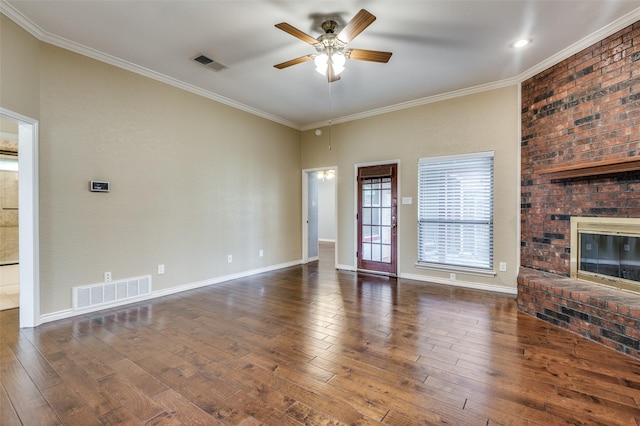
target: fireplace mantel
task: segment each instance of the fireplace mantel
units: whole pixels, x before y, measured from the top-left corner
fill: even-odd
[[[635,171],[640,170],[640,157],[632,157],[630,158],[616,159],[604,161],[585,163],[574,165],[546,169],[539,172],[540,174],[548,177],[554,180],[560,180],[594,176],[599,175],[605,175]]]

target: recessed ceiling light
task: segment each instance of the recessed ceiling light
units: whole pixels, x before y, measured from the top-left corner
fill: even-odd
[[[532,40],[529,38],[523,38],[514,41],[509,45],[513,48],[519,49],[524,47],[530,44]]]

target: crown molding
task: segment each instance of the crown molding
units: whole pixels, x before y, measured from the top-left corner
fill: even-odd
[[[584,38],[562,50],[531,68],[522,73],[516,78],[520,83],[559,63],[568,58],[593,45],[640,20],[640,7],[609,24],[597,31]]]
[[[46,32],[9,4],[0,0],[0,11],[35,37],[42,41],[73,52],[143,76],[218,102],[260,117],[301,131],[301,125],[233,100],[165,75],[77,43],[62,37]]]
[[[470,95],[513,85],[518,85],[524,81],[589,47],[598,42],[640,20],[640,7],[619,19],[566,48],[515,77],[491,83],[476,86],[410,101],[364,112],[314,123],[302,126],[303,131],[370,117],[400,110]]]
[[[484,84],[431,96],[392,105],[376,109],[337,118],[314,123],[302,126],[301,130],[304,131],[317,128],[361,119],[415,107],[474,94],[519,84],[520,81],[516,78],[510,78],[490,83]]]
[[[45,31],[4,0],[0,0],[0,12],[15,22],[39,40],[106,63],[181,89],[266,119],[297,130],[303,131],[361,119],[465,96],[518,84],[549,68],[622,29],[640,20],[640,8],[635,10],[555,54],[515,77],[498,81],[405,102],[363,112],[304,125],[287,120],[176,79],[118,58],[54,35]]]

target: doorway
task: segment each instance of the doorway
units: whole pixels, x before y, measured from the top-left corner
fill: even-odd
[[[39,292],[38,239],[38,167],[37,140],[38,128],[37,121],[0,107],[0,134],[9,133],[14,133],[17,129],[18,175],[18,201],[17,210],[18,232],[18,252],[17,256],[19,279],[19,307],[20,327],[34,327],[40,324]]]
[[[19,307],[19,258],[18,181],[18,124],[9,120],[3,120],[0,126],[0,310],[12,309]]]
[[[321,243],[324,247],[331,246],[337,248],[337,166],[323,168],[305,169],[302,174],[303,202],[302,229],[303,239],[302,262],[307,263],[319,260]],[[334,250],[333,260],[335,266],[337,262],[337,250]]]
[[[397,195],[398,163],[390,163],[357,167],[357,240],[358,246],[356,254],[357,260],[357,269],[361,271],[380,273],[395,276],[397,272]]]

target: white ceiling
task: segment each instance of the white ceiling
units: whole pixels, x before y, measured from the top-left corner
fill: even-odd
[[[425,102],[455,91],[470,92],[480,86],[493,87],[527,77],[639,19],[640,1],[574,0],[433,1],[429,0],[313,1],[220,0],[200,1],[0,0],[0,10],[42,40],[152,77],[299,129],[311,128],[331,120],[336,122]],[[363,7],[378,19],[348,45],[352,48],[391,51],[393,55],[387,64],[349,60],[340,80],[330,85],[315,69],[311,61],[280,70],[273,68],[274,64],[315,52],[313,47],[274,27],[277,23],[286,22],[314,37],[321,34],[320,23],[330,17],[344,26]],[[192,61],[200,52],[229,67],[216,73]],[[509,47],[510,42],[524,36],[534,40],[529,47],[518,51]]]

